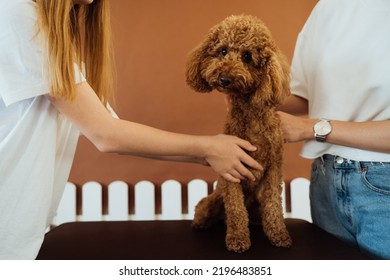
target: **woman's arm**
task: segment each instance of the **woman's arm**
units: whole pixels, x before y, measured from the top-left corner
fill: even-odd
[[[242,178],[254,179],[253,175],[246,166],[261,170],[261,165],[242,150],[254,151],[256,148],[246,141],[233,136],[222,135],[212,136],[194,136],[169,132],[132,122],[113,118],[100,101],[88,83],[82,83],[76,86],[77,95],[74,101],[67,101],[61,98],[50,97],[51,101],[58,111],[74,123],[85,136],[101,151],[140,156],[158,159],[208,164],[218,173],[228,180],[238,183]]]
[[[326,141],[329,143],[357,148],[360,149],[386,153],[390,153],[390,121],[351,122],[331,120],[333,130],[328,136]],[[293,115],[302,115],[307,114],[307,101],[299,97],[292,95],[286,101],[279,109],[281,110],[278,113],[282,121],[285,138],[286,142],[295,142],[307,140],[314,140],[313,126],[319,120]]]
[[[281,106],[279,106],[278,110],[294,115],[304,115],[308,114],[308,101],[305,99],[301,97],[294,95],[289,95]]]

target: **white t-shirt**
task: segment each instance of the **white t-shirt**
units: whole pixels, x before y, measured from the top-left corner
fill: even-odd
[[[79,131],[68,121],[60,115],[50,102],[46,96],[49,91],[48,79],[45,74],[45,56],[36,27],[37,18],[35,2],[28,0],[0,0],[0,159],[0,259],[34,259],[39,251],[45,232],[55,213],[70,171],[79,135]],[[78,71],[78,83],[85,80]]]
[[[309,100],[309,117],[314,118],[323,118],[335,120],[360,122],[367,121],[381,121],[390,119],[390,1],[386,0],[321,0],[315,7],[299,35],[297,42],[292,64],[292,93]],[[327,153],[361,161],[373,161],[390,162],[390,154],[367,151],[348,147],[313,141],[307,141],[303,147],[302,156],[308,158],[315,158]]]

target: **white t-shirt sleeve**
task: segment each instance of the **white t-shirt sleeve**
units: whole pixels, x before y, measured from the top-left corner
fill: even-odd
[[[43,50],[37,31],[37,20],[35,4],[33,1],[28,1],[15,4],[9,4],[7,9],[2,14],[0,33],[0,94],[6,106],[16,102],[36,96],[48,93],[49,89],[48,80],[45,73],[45,64]]]
[[[12,1],[0,14],[0,96],[7,107],[16,102],[49,93],[50,86],[47,70],[47,56],[44,41],[38,32],[36,5],[33,1]],[[85,80],[78,67],[75,67],[76,78],[76,82],[81,82]]]
[[[310,81],[309,77],[307,77],[308,69],[306,69],[310,63],[309,61],[310,49],[311,32],[314,27],[320,3],[317,3],[298,36],[291,65],[291,71],[292,77],[290,85],[292,94],[299,96],[305,99],[308,99],[308,84]]]
[[[300,33],[298,37],[291,66],[291,74],[292,76],[290,84],[292,94],[299,96],[303,98],[307,99],[307,80],[304,69],[305,63],[303,62],[304,58],[304,54],[305,36],[304,34]]]

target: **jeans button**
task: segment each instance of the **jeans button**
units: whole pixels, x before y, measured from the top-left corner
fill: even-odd
[[[339,164],[341,164],[345,161],[344,158],[340,157],[336,157],[336,162]]]

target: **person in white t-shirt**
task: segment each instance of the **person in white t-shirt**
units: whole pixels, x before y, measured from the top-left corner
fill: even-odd
[[[100,151],[167,160],[187,162],[209,165],[225,179],[235,182],[245,179],[255,179],[249,168],[259,169],[263,168],[245,152],[257,149],[242,139],[227,135],[207,136],[193,136],[168,132],[116,118],[107,108],[111,90],[110,50],[108,0],[0,0],[0,226],[0,259],[34,259],[38,253],[46,230],[53,218],[69,174],[80,132],[88,138]]]
[[[313,159],[310,193],[312,219],[315,224],[359,249],[374,259],[390,259],[390,71],[390,1],[376,0],[321,0],[316,5],[298,37],[292,63],[291,95],[280,109],[279,114],[283,123],[286,142],[306,141],[301,152],[303,157]]]

